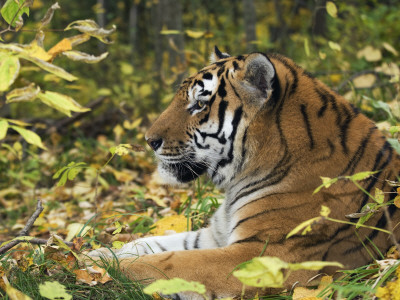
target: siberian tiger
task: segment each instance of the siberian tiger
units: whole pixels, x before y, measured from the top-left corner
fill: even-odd
[[[331,217],[346,220],[346,215],[357,212],[369,201],[369,197],[352,183],[344,180],[313,195],[315,188],[321,184],[320,176],[333,177],[348,175],[363,171],[379,171],[361,184],[367,192],[374,191],[376,187],[386,192],[386,201],[395,195],[387,180],[398,180],[400,166],[400,157],[371,121],[339,95],[284,56],[255,53],[233,57],[214,48],[212,63],[182,83],[169,107],[161,114],[146,134],[146,139],[158,159],[158,172],[167,183],[176,184],[189,182],[206,173],[218,187],[225,189],[226,198],[212,218],[210,226],[201,230],[164,236],[146,237],[127,244],[115,252],[124,273],[135,279],[181,278],[203,283],[206,287],[209,299],[241,295],[242,284],[230,273],[240,264],[260,255],[267,241],[267,245],[263,255],[276,256],[287,262],[298,262],[312,260],[339,261],[347,268],[358,267],[372,260],[368,252],[375,253],[378,247],[383,253],[392,245],[388,236],[377,231],[362,229],[356,230],[354,226],[330,222],[315,224],[311,232],[305,236],[298,234],[286,240],[286,235],[301,222],[319,215],[322,204],[331,208]],[[297,281],[304,282],[317,273],[310,271],[293,272],[287,281],[288,287]],[[387,220],[381,210],[367,224],[383,228],[387,227]],[[394,205],[389,205],[388,210],[394,225],[400,221],[400,214]],[[112,255],[104,249],[91,252],[90,256]],[[176,299],[196,299],[194,294],[180,293]],[[245,288],[250,296],[256,293],[257,289]]]

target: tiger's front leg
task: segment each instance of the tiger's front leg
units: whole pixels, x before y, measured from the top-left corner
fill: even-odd
[[[133,280],[140,280],[143,284],[147,284],[156,279],[168,279],[176,277],[191,281],[199,282],[205,285],[207,290],[207,298],[212,299],[230,297],[241,295],[243,284],[230,273],[240,264],[259,254],[261,250],[252,243],[247,244],[235,244],[220,248],[212,249],[196,249],[185,251],[171,251],[147,255],[137,258],[125,258],[120,261],[120,267],[123,273]],[[173,296],[173,299],[192,299],[204,299],[201,296],[193,293],[184,292]],[[246,296],[253,296],[258,292],[254,288],[246,287]]]
[[[150,254],[159,253],[167,251],[175,251],[195,249],[209,249],[219,247],[213,237],[211,228],[205,228],[198,231],[185,232],[166,236],[158,236],[141,238],[126,244],[121,248],[113,251],[112,254],[108,248],[102,248],[90,252],[89,256],[94,258],[97,257],[114,257],[114,255],[118,258],[124,258],[135,257]]]

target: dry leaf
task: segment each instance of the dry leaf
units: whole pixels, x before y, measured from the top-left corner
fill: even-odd
[[[186,231],[191,228],[191,224],[189,221],[189,227],[187,222],[188,222],[186,217],[182,215],[175,215],[171,216],[168,216],[161,219],[155,223],[154,222],[155,229],[152,230],[151,233],[158,236],[159,235],[164,235],[165,231],[169,230],[173,230],[178,233]]]
[[[309,289],[302,287],[296,287],[294,290],[293,296],[293,300],[317,300],[322,299],[324,298],[317,297],[327,286],[333,282],[333,280],[331,276],[323,276],[317,289]],[[328,291],[325,293],[327,294],[330,292]]]
[[[72,49],[72,45],[70,40],[66,38],[65,38],[59,42],[51,48],[48,52],[48,53],[51,57],[53,59],[60,53],[65,52],[63,51],[68,51]]]

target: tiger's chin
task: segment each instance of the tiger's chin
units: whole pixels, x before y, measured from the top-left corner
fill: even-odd
[[[169,163],[165,163],[160,161],[158,164],[158,172],[162,180],[165,184],[172,185],[180,185],[194,180],[206,172],[208,168],[204,164],[191,162]]]

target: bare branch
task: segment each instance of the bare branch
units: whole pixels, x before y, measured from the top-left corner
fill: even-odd
[[[40,199],[38,199],[36,210],[28,220],[25,226],[19,233],[16,237],[28,236],[31,229],[35,221],[43,210],[43,207]],[[0,255],[4,253],[18,244],[26,241],[20,240],[15,240],[7,244],[2,247],[0,247]]]

